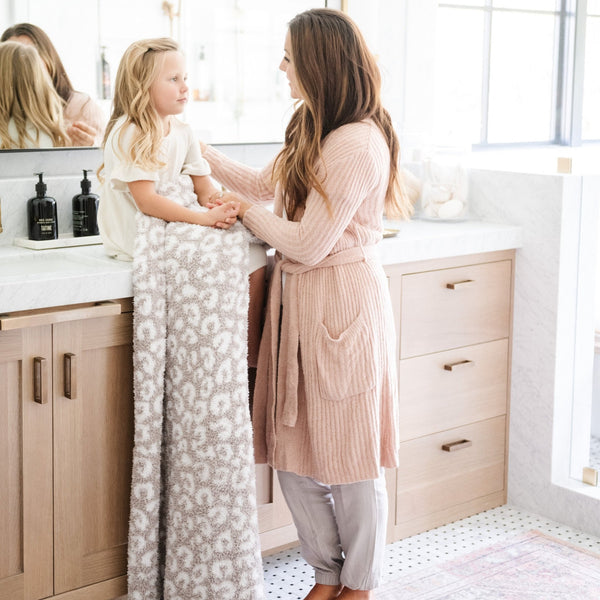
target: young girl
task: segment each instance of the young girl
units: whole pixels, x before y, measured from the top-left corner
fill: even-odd
[[[179,221],[227,229],[235,222],[239,204],[216,189],[209,178],[210,168],[201,155],[199,144],[194,138],[191,128],[174,117],[184,111],[188,96],[184,58],[175,42],[168,38],[142,40],[134,43],[127,49],[120,63],[116,79],[112,113],[103,143],[104,155],[101,202],[99,212],[99,226],[105,247],[109,255],[122,260],[132,260],[135,240],[135,215],[137,211],[168,221]],[[204,213],[196,206],[186,205],[158,193],[170,184],[176,184],[182,175],[190,176],[199,204],[210,209]]]
[[[2,42],[0,46],[0,72],[2,79],[0,86],[0,149],[39,148],[48,148],[68,145],[69,140],[63,123],[62,110],[62,101],[54,89],[40,57],[35,48],[14,42]]]

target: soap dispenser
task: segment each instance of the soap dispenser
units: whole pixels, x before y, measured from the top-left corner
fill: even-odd
[[[36,186],[36,196],[29,199],[27,204],[28,224],[28,239],[36,241],[58,239],[57,208],[55,199],[46,195],[47,186],[43,181],[43,172],[34,174],[40,178]]]
[[[90,170],[83,170],[84,177],[81,181],[81,193],[73,197],[72,204],[73,233],[74,237],[79,237],[95,235],[99,235],[97,219],[99,196],[90,192],[91,187],[91,183],[87,177]]]

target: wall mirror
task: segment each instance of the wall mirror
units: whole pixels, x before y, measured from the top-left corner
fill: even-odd
[[[134,0],[127,2],[116,0],[59,0],[49,3],[44,0],[0,0],[0,27],[3,32],[10,24],[30,22],[44,29],[54,44],[75,88],[92,96],[109,116],[111,88],[121,56],[131,42],[148,37],[171,36],[179,42],[186,57],[189,77],[190,97],[183,119],[190,123],[200,138],[210,143],[252,143],[281,141],[293,105],[285,76],[278,68],[282,56],[287,22],[297,13],[310,8],[327,5],[326,1],[292,0],[221,0],[215,3],[204,0]]]

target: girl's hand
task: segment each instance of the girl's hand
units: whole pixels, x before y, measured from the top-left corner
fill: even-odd
[[[212,225],[217,228],[226,229],[230,227],[236,222],[239,209],[239,202],[235,201],[229,201],[213,207],[206,213],[213,222]]]

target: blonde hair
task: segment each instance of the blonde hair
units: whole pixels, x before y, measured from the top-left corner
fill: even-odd
[[[289,23],[291,51],[302,101],[298,103],[286,130],[284,146],[276,159],[273,170],[273,179],[283,185],[286,212],[291,219],[303,207],[309,190],[315,188],[329,206],[328,198],[317,175],[318,162],[322,157],[321,151],[324,138],[332,131],[346,124],[372,119],[384,135],[390,151],[390,173],[385,202],[386,215],[390,217],[408,218],[412,213],[412,204],[400,185],[399,156],[399,143],[388,112],[383,108],[380,95],[381,77],[376,61],[356,24],[343,12],[331,9],[312,9],[296,15]]]
[[[54,88],[43,63],[35,47],[13,42],[1,42],[0,47],[0,72],[2,79],[0,86],[0,149],[39,147],[41,133],[47,134],[56,148],[68,145],[70,141],[65,129],[63,119],[63,102]],[[18,139],[13,139],[9,132],[9,124],[11,119],[16,129]]]
[[[162,126],[157,112],[152,102],[150,88],[156,79],[162,66],[165,52],[180,51],[177,43],[170,38],[155,38],[136,41],[128,47],[120,62],[116,77],[112,111],[103,141],[103,148],[119,117],[126,116],[125,124],[134,125],[136,130],[127,158],[137,165],[148,170],[157,170],[163,167],[165,163],[161,162],[159,154],[163,137]],[[118,148],[126,127],[122,127],[117,143]]]

